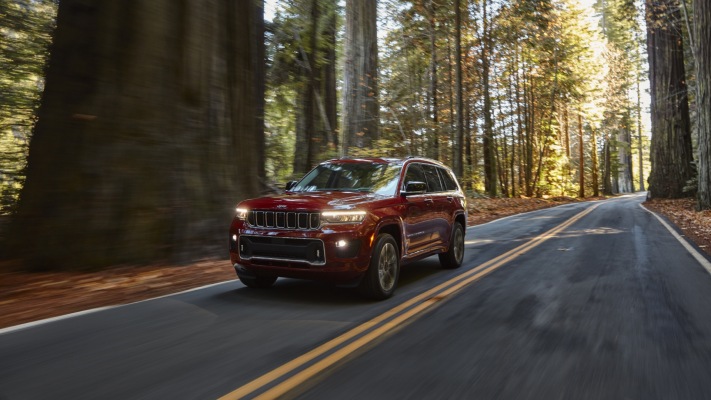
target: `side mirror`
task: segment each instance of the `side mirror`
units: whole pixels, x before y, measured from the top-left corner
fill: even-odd
[[[293,180],[295,181],[290,181],[286,183],[285,190],[289,191],[290,190],[294,187],[295,187],[298,182],[298,181]]]
[[[408,181],[405,186],[405,190],[401,194],[406,196],[409,195],[413,195],[426,193],[427,189],[427,185],[425,182],[413,181]]]

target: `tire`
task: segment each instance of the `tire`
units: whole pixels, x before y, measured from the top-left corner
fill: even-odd
[[[400,264],[399,250],[396,242],[390,234],[384,233],[378,235],[374,245],[370,264],[360,284],[359,289],[362,295],[372,299],[380,300],[388,298],[394,293],[399,276]]]
[[[275,282],[278,278],[275,276],[247,276],[237,273],[238,277],[241,282],[246,286],[250,288],[260,288],[262,289],[271,287]]]
[[[438,254],[441,266],[446,269],[454,269],[460,267],[463,261],[464,249],[464,230],[461,224],[457,222],[453,223],[452,233],[450,239],[450,246],[447,252]]]

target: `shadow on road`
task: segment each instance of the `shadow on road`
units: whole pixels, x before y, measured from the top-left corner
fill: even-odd
[[[217,300],[231,303],[246,304],[253,302],[261,302],[299,304],[325,304],[337,306],[362,304],[372,302],[360,295],[355,287],[345,287],[323,282],[285,278],[279,278],[272,288],[266,289],[256,289],[248,288],[238,281],[234,282],[233,290],[222,292],[215,296]],[[426,285],[432,276],[446,273],[440,267],[437,257],[431,257],[402,267],[397,290],[395,295],[414,289],[421,285]]]

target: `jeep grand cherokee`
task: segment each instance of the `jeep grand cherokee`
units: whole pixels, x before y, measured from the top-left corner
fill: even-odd
[[[289,182],[284,194],[247,200],[238,204],[230,229],[230,257],[239,279],[248,287],[268,288],[280,277],[325,280],[340,284],[354,284],[368,297],[382,299],[390,297],[396,288],[401,265],[436,254],[444,268],[459,268],[463,259],[466,218],[465,197],[451,170],[439,162],[423,158],[392,159],[388,158],[332,159],[322,163],[308,173],[299,181]]]

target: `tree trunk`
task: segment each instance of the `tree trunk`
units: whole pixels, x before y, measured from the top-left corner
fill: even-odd
[[[578,152],[579,150],[579,191],[578,195],[581,199],[585,197],[585,178],[584,147],[583,124],[582,119],[582,115],[579,109],[578,115],[579,145]]]
[[[687,92],[685,81],[683,42],[681,32],[679,7],[677,0],[646,0],[647,22],[647,36],[651,98],[652,141],[651,146],[652,169],[649,180],[649,189],[651,196],[662,198],[676,198],[686,196],[683,189],[688,181],[693,177],[691,136]]]
[[[567,191],[570,189],[570,183],[572,171],[571,157],[570,134],[570,126],[568,106],[567,104],[563,104],[564,109],[563,114],[564,138],[563,138],[566,155],[565,165],[564,190]]]
[[[699,137],[699,154],[698,207],[701,210],[711,209],[711,77],[711,4],[707,1],[694,1],[694,12],[695,50],[697,62],[697,77],[696,81],[697,89],[697,129]]]
[[[640,76],[636,80],[636,84],[637,104],[636,108],[637,126],[638,150],[638,167],[640,191],[645,191],[644,172],[643,167],[644,163],[644,159],[643,157],[644,153],[643,148],[644,145],[642,137],[642,121],[641,123],[642,113],[641,101]],[[637,50],[638,55],[640,50]]]
[[[318,70],[316,62],[318,52],[319,22],[320,15],[319,0],[311,0],[309,6],[309,26],[305,33],[306,38],[301,37],[297,32],[297,41],[300,47],[300,56],[299,71],[301,80],[298,92],[296,123],[296,147],[299,151],[299,155],[294,158],[293,173],[298,174],[303,174],[312,168],[316,162],[318,138],[316,132],[316,127],[318,115],[315,95],[319,89]]]
[[[266,81],[265,66],[266,60],[264,38],[265,34],[264,11],[264,0],[254,0],[254,7],[251,7],[254,13],[253,21],[254,25],[254,30],[253,34],[256,41],[254,46],[251,47],[253,53],[252,60],[253,64],[255,90],[256,112],[257,123],[255,128],[256,150],[258,159],[265,160],[266,154],[265,119],[265,99]],[[261,189],[266,189],[267,176],[264,162],[258,164],[258,176]]]
[[[466,116],[466,125],[465,133],[466,139],[465,148],[466,170],[466,182],[468,182],[467,189],[473,189],[473,180],[474,170],[475,166],[473,162],[473,149],[472,143],[474,139],[472,133],[472,115],[471,108],[470,99],[471,98],[467,97],[467,103],[465,108]]]
[[[603,145],[603,168],[603,194],[607,195],[611,195],[619,191],[612,188],[612,177],[611,146],[610,139],[606,138]],[[618,182],[615,176],[615,184]]]
[[[627,189],[629,193],[635,193],[634,172],[632,157],[632,142],[631,123],[629,123],[625,126],[626,141],[627,145],[624,150],[626,154],[626,163],[625,167],[626,171]],[[631,115],[628,114],[628,117],[631,122]]]
[[[343,94],[344,116],[343,128],[344,132],[344,154],[349,154],[352,147],[360,149],[370,148],[373,140],[378,138],[379,117],[377,95],[378,91],[377,82],[378,73],[377,68],[377,1],[346,0],[346,29],[345,70]]]
[[[627,127],[623,125],[618,133],[615,144],[617,149],[617,158],[616,163],[618,167],[618,172],[615,180],[617,193],[627,193],[631,191],[629,185],[630,185],[628,165],[628,158],[627,149],[629,148],[629,144],[627,141]]]
[[[63,0],[60,5],[44,94],[30,150],[27,180],[13,224],[12,249],[35,269],[94,268],[123,263],[144,263],[160,260],[183,261],[220,253],[226,230],[236,201],[259,193],[259,166],[264,164],[259,152],[257,80],[261,64],[253,60],[263,42],[254,20],[256,2],[192,1],[177,4],[168,0],[141,2]]]
[[[430,114],[432,119],[432,124],[430,132],[430,136],[432,141],[431,147],[428,145],[428,156],[434,159],[439,159],[439,134],[438,101],[438,77],[437,72],[438,68],[437,57],[436,32],[435,7],[432,0],[429,0],[427,4],[429,23],[430,57],[430,88],[429,95],[431,102]]]
[[[456,128],[457,136],[454,154],[454,158],[453,162],[456,175],[461,178],[463,175],[463,161],[462,146],[464,139],[464,124],[463,101],[462,74],[461,36],[461,9],[460,0],[455,0],[455,23],[456,27],[455,40],[456,90],[456,111],[457,119]]]
[[[519,187],[525,190],[526,185],[523,184],[524,180],[523,176],[524,172],[523,155],[524,142],[523,133],[523,124],[521,116],[522,110],[520,96],[521,91],[520,82],[521,65],[519,61],[519,47],[518,43],[515,47],[515,51],[514,55],[515,59],[514,65],[516,69],[514,74],[515,82],[515,94],[516,110],[518,153],[518,177]]]
[[[487,18],[487,0],[483,1],[483,24],[482,65],[482,77],[484,96],[484,133],[483,142],[485,181],[485,188],[486,192],[489,196],[496,197],[498,185],[497,180],[496,149],[494,141],[493,123],[491,115],[491,105],[489,81],[491,40]]]
[[[534,191],[533,170],[534,160],[533,156],[534,152],[534,146],[535,112],[535,104],[529,79],[528,85],[524,82],[524,87],[525,99],[524,108],[526,124],[525,129],[525,173],[524,173],[526,185],[526,196],[531,197]]]
[[[323,87],[323,92],[324,114],[322,124],[326,134],[325,139],[327,150],[335,155],[337,149],[339,144],[338,132],[337,97],[337,78],[336,67],[337,63],[336,48],[337,16],[337,10],[333,7],[328,10],[326,18],[326,29],[324,33],[324,42],[325,52],[324,56],[325,64],[323,67],[323,77],[322,81]]]
[[[511,197],[517,197],[517,187],[515,170],[517,150],[516,142],[518,137],[513,120],[513,115],[510,115],[511,121],[510,127],[511,139],[511,156],[509,162],[510,188],[511,186]],[[514,108],[514,102],[512,90],[513,90],[513,70],[509,70],[508,78],[507,95],[509,108],[513,114]],[[513,62],[513,59],[509,61]]]
[[[592,172],[592,176],[593,196],[598,198],[599,194],[599,173],[597,151],[597,141],[595,129],[591,129],[592,136],[591,139],[591,154]]]

